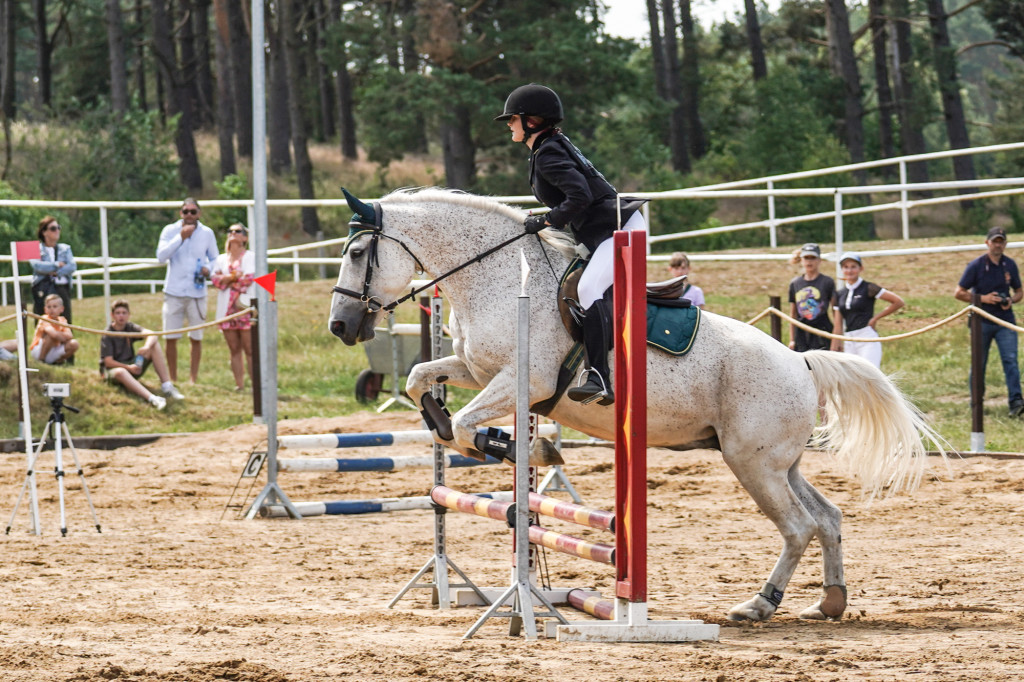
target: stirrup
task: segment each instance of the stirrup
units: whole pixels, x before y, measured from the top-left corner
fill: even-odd
[[[593,393],[578,400],[569,395],[570,399],[585,405],[592,403],[597,401],[599,405],[605,406],[614,403],[614,398],[607,386],[603,377],[599,372],[592,368],[585,369],[585,372],[587,377],[585,382],[582,374],[575,389],[579,389],[592,382],[593,377],[597,376],[596,383],[600,385],[599,389]],[[574,389],[570,389],[570,395]]]

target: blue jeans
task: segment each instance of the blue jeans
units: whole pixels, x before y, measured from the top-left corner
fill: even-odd
[[[982,364],[983,376],[987,366],[987,362],[991,343],[994,339],[1001,358],[1008,395],[1008,402],[1011,407],[1024,401],[1022,394],[1017,356],[1018,350],[1017,332],[983,319],[981,324],[982,332]]]

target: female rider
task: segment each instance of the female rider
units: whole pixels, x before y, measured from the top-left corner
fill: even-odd
[[[639,209],[644,202],[617,200],[617,191],[556,126],[563,118],[562,102],[554,91],[542,85],[530,84],[514,89],[506,100],[503,113],[494,120],[505,120],[512,133],[512,141],[524,143],[530,150],[530,183],[534,196],[551,210],[547,214],[527,217],[524,224],[527,233],[534,234],[549,226],[561,229],[568,227],[577,243],[585,248],[587,262],[578,284],[578,301],[585,314],[582,322],[586,360],[586,382],[567,391],[569,398],[578,402],[608,405],[614,401],[608,359],[613,331],[610,289],[613,282],[613,233],[619,226],[620,204],[622,228],[646,230],[646,223]]]

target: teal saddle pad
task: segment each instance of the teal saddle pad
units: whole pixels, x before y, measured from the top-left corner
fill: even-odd
[[[695,306],[681,307],[647,303],[647,341],[648,345],[658,348],[674,356],[682,356],[691,350],[700,324],[701,309]]]

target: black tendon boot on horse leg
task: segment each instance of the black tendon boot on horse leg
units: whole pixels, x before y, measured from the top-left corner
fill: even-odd
[[[611,405],[614,401],[614,395],[610,377],[608,358],[613,331],[613,322],[609,303],[611,289],[603,298],[596,301],[586,310],[582,325],[584,340],[584,349],[586,357],[586,381],[580,385],[569,389],[567,393],[571,400],[588,404],[595,401],[600,405]]]

